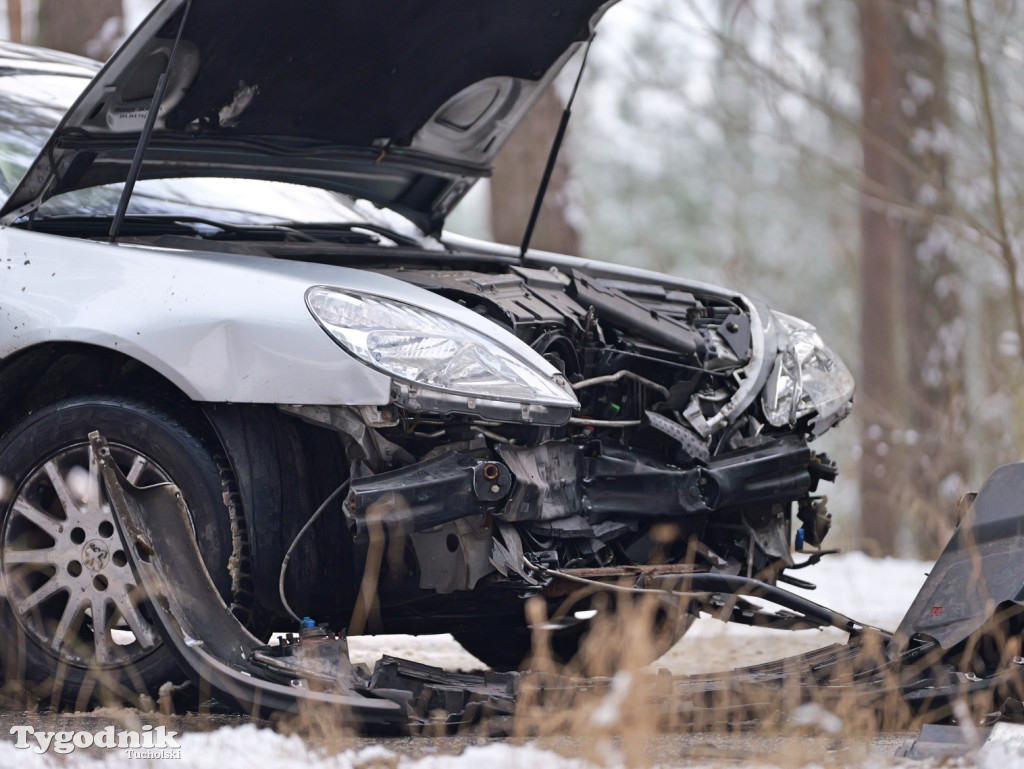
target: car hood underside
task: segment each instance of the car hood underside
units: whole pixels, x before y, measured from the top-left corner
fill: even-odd
[[[242,6],[227,0],[206,0],[191,4],[141,178],[212,175],[263,178],[314,185],[364,198],[406,214],[427,231],[437,230],[446,215],[477,178],[489,175],[491,162],[504,141],[576,49],[592,35],[594,23],[615,0],[393,0],[307,0],[299,5],[275,0],[250,0]],[[184,0],[164,0],[107,64],[69,112],[0,214],[5,223],[24,215],[51,196],[75,189],[124,180],[159,78],[163,72],[188,3]]]

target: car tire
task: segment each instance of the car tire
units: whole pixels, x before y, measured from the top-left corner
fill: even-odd
[[[453,636],[464,649],[492,669],[502,671],[524,669],[532,655],[532,636],[531,629],[524,620],[508,620],[488,625],[487,629],[454,631]],[[566,663],[578,653],[583,637],[587,630],[586,622],[571,627],[551,632],[550,639],[554,661],[560,664]]]
[[[1,652],[7,685],[22,684],[29,698],[82,708],[93,702],[139,701],[140,695],[153,695],[163,683],[183,679],[170,650],[163,645],[135,581],[95,467],[91,468],[88,434],[96,429],[108,440],[112,456],[130,480],[141,486],[170,481],[181,489],[207,569],[229,606],[239,582],[229,571],[229,562],[239,564],[239,514],[233,500],[233,482],[227,463],[219,459],[213,442],[201,436],[203,422],[178,419],[167,409],[120,397],[85,397],[64,400],[36,410],[0,438],[0,468],[6,491],[0,519],[0,574],[5,598],[0,605]]]
[[[502,671],[526,669],[532,658],[532,630],[524,619],[510,619],[488,624],[485,629],[461,630],[453,631],[453,637],[468,652],[492,669]],[[592,626],[590,621],[583,620],[564,627],[548,631],[552,658],[555,663],[563,665],[576,658],[585,643]],[[681,639],[692,622],[692,618],[687,615],[674,618],[671,629],[665,624],[669,619],[662,618],[650,649],[649,659],[639,660],[644,663],[652,662],[664,654]]]

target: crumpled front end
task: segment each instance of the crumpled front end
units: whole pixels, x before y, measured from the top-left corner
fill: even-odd
[[[491,453],[481,441],[475,451],[470,447],[395,470],[354,480],[344,511],[357,541],[365,544],[376,538],[409,537],[420,568],[420,587],[446,593],[475,588],[484,577],[518,575],[530,582],[523,570],[526,561],[557,569],[611,564],[616,550],[657,524],[669,524],[689,533],[712,530],[708,520],[716,515],[740,531],[744,526],[742,511],[753,506],[770,507],[808,498],[821,479],[833,479],[836,468],[813,454],[804,441],[786,437],[770,445],[745,450],[683,469],[594,440],[580,445],[569,441],[549,441],[533,447],[500,446]],[[756,542],[763,558],[787,560],[788,540],[765,533]],[[445,581],[437,578],[439,568],[449,577]],[[510,550],[509,539],[519,540]]]
[[[343,513],[362,553],[383,542],[390,553],[381,582],[382,598],[407,605],[421,598],[483,589],[516,597],[544,590],[541,570],[616,569],[636,565],[663,565],[801,583],[783,572],[794,565],[793,549],[820,548],[831,522],[824,497],[816,495],[820,481],[833,481],[838,470],[828,457],[811,450],[810,441],[846,415],[852,396],[852,377],[809,325],[755,305],[741,296],[698,284],[665,284],[554,267],[544,270],[513,265],[492,271],[407,269],[379,270],[472,310],[481,320],[474,329],[392,302],[325,289],[307,299],[315,317],[346,351],[392,377],[392,403],[385,408],[283,407],[301,418],[339,430],[354,468]],[[492,323],[510,332],[531,351],[516,362],[501,343],[487,341]]]

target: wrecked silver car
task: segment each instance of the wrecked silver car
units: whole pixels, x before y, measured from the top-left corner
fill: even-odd
[[[590,40],[607,0],[452,3],[340,1],[312,2],[282,15],[276,2],[255,0],[241,19],[235,3],[165,0],[100,71],[86,61],[12,46],[0,50],[0,168],[5,186],[0,235],[0,470],[7,482],[0,542],[3,655],[29,683],[60,681],[59,698],[74,702],[96,668],[135,691],[174,678],[174,660],[161,643],[114,523],[89,433],[101,431],[125,480],[138,488],[171,482],[179,489],[208,572],[227,605],[257,636],[291,628],[306,618],[354,633],[451,633],[473,654],[496,669],[518,666],[531,649],[523,601],[537,595],[559,606],[572,584],[708,573],[766,584],[804,584],[786,570],[815,563],[831,521],[818,485],[836,478],[836,465],[810,443],[848,414],[854,387],[850,372],[810,325],[729,290],[628,267],[474,241],[444,233],[444,220],[476,180],[485,177],[502,143],[565,64]],[[572,657],[596,610],[584,596],[554,627],[555,654]],[[667,606],[658,620],[675,640],[694,615],[720,599]],[[730,609],[744,622],[757,611],[740,601]]]

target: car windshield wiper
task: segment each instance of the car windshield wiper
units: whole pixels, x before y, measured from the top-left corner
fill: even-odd
[[[169,216],[165,219],[217,228],[220,232],[198,232],[202,238],[212,240],[232,239],[251,240],[276,240],[289,239],[312,243],[329,243],[345,245],[375,245],[380,243],[379,235],[389,240],[397,246],[422,247],[422,243],[413,237],[401,234],[385,226],[367,222],[329,222],[241,225],[222,222],[203,217],[189,216]]]
[[[413,237],[403,235],[381,225],[363,222],[284,224],[235,224],[199,216],[151,215],[129,215],[122,221],[121,236],[140,237],[163,235],[180,235],[209,240],[268,241],[283,242],[328,243],[340,245],[378,245],[382,236],[399,246],[422,247],[421,243]],[[76,235],[82,237],[99,237],[108,233],[113,217],[102,215],[55,215],[34,217],[25,223],[26,228],[54,234]]]
[[[89,238],[93,237],[108,236],[113,216],[105,215],[51,215],[32,217],[18,222],[16,226],[22,226],[26,229],[48,233]],[[143,216],[125,217],[122,234],[130,236],[152,236],[168,234],[183,235],[195,237],[200,234],[196,227],[191,226],[179,217]]]
[[[385,237],[399,246],[422,247],[423,243],[415,237],[401,234],[392,229],[385,226],[367,222],[342,222],[334,223],[329,222],[325,223],[306,223],[288,225],[297,231],[320,240],[333,241],[340,236],[347,235],[361,230]]]
[[[121,226],[122,235],[140,237],[173,234],[214,240],[223,239],[254,240],[294,240],[313,243],[323,240],[286,225],[274,224],[242,225],[227,223],[203,217],[162,215],[133,215],[125,218]],[[55,215],[34,217],[25,222],[25,228],[44,232],[91,237],[108,233],[113,217],[104,215]],[[361,242],[367,242],[372,236],[366,235]]]

